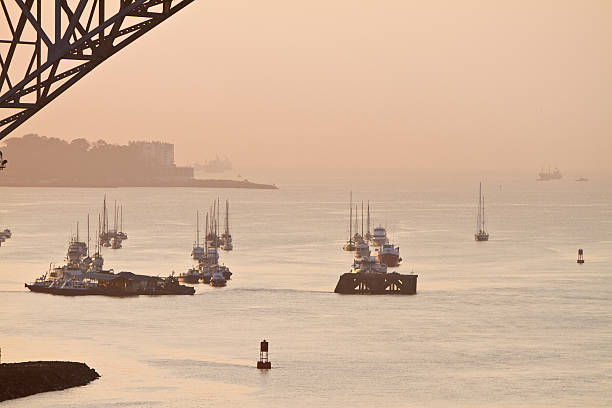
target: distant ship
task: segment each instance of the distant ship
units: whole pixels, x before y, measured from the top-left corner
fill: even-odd
[[[206,161],[204,164],[195,164],[194,167],[197,170],[201,170],[205,172],[212,173],[222,173],[226,171],[232,170],[232,164],[227,157],[222,161],[217,155],[215,159]]]
[[[575,180],[578,182],[586,182],[590,180],[587,178],[581,177]]]
[[[535,180],[540,181],[545,181],[562,179],[562,175],[558,168],[554,167],[556,168],[552,171],[551,172],[550,168],[547,170],[541,169],[541,170],[538,174],[539,178]]]

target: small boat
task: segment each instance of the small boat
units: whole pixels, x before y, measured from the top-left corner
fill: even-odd
[[[210,285],[214,287],[221,287],[226,286],[226,279],[223,274],[221,270],[217,267],[213,272],[210,281]]]
[[[211,267],[207,265],[200,264],[200,275],[202,280],[204,284],[209,284],[212,277]]]
[[[5,238],[3,239],[8,239],[12,237],[12,233],[11,233],[10,229],[6,229],[0,232],[0,237]]]
[[[381,247],[385,244],[388,243],[387,233],[385,228],[381,226],[379,226],[374,228],[372,236],[370,242],[373,246],[377,246]]]
[[[123,216],[122,205],[120,205],[120,218],[119,231],[117,232],[117,236],[122,240],[126,240],[129,238],[128,237],[127,233],[123,232]]]
[[[400,255],[399,247],[396,247],[392,244],[386,242],[381,249],[377,249],[377,257],[380,263],[387,265],[389,267],[397,267],[401,263],[402,259]]]
[[[370,249],[368,244],[364,241],[357,243],[355,247],[355,256],[356,258],[360,258],[370,256]]]
[[[65,279],[61,278],[54,280],[47,280],[42,277],[37,279],[33,284],[24,284],[30,291],[35,292],[67,296],[74,296],[95,295],[100,294],[96,283],[84,280],[70,279]]]
[[[354,259],[353,265],[351,271],[353,273],[387,273],[387,265],[383,264],[378,261],[377,257],[373,256],[365,256],[367,257],[358,258]]]
[[[222,273],[226,280],[230,280],[232,275],[232,273],[228,267],[224,265],[220,265],[219,267]]]
[[[204,247],[200,246],[199,235],[199,212],[197,212],[196,215],[196,240],[193,247],[191,255],[193,260],[199,261],[200,260],[205,257],[205,251]]]
[[[480,183],[479,192],[479,199],[477,221],[477,225],[476,232],[474,236],[476,241],[488,241],[489,235],[485,229],[485,225],[484,198],[482,194],[482,183]]]
[[[578,182],[586,182],[590,180],[587,178],[581,177],[575,180]]]
[[[119,236],[113,236],[110,241],[110,245],[112,249],[118,249],[122,248],[122,243],[121,238],[117,237]]]

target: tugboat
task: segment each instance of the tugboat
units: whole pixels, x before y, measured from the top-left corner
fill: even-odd
[[[489,235],[485,229],[485,221],[484,202],[484,198],[482,195],[482,183],[480,183],[479,192],[479,199],[477,221],[477,227],[475,235],[475,241],[488,241]]]
[[[156,292],[153,294],[166,295],[192,295],[195,293],[195,289],[190,286],[180,285],[176,277],[172,275],[165,278],[159,285],[156,289]]]
[[[199,270],[196,268],[191,268],[185,273],[181,273],[178,277],[179,281],[184,283],[195,284],[199,283],[200,275]]]
[[[394,244],[387,243],[383,245],[382,249],[377,249],[377,257],[380,263],[387,265],[389,267],[398,267],[402,259],[400,256],[399,247],[394,247]]]

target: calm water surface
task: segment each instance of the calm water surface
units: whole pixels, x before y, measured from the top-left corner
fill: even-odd
[[[201,407],[213,406],[500,407],[612,407],[612,188],[595,184],[568,182],[487,187],[489,243],[473,242],[477,182],[445,188],[379,187],[353,193],[356,200],[373,199],[373,222],[386,224],[405,261],[398,271],[419,273],[418,296],[345,296],[332,293],[339,275],[350,268],[351,254],[340,250],[347,236],[348,187],[340,184],[285,186],[277,191],[170,189],[52,189],[0,188],[0,226],[12,228],[13,237],[0,247],[0,344],[3,361],[54,360],[85,361],[103,376],[88,386],[2,403],[6,407]],[[213,197],[229,198],[235,250],[221,257],[235,274],[225,289],[198,285],[196,295],[115,299],[102,297],[68,298],[28,292],[22,284],[44,273],[50,262],[62,263],[73,226],[79,220],[81,236],[86,235],[86,213],[96,219],[104,193],[124,203],[125,229],[130,236],[121,250],[105,250],[106,267],[154,275],[190,268],[190,252],[195,236],[195,211],[207,209]],[[254,369],[260,339],[268,338],[274,370],[263,372]],[[585,248],[586,263],[579,267],[575,261],[578,248]]]

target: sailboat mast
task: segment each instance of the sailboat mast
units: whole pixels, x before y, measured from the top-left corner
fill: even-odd
[[[89,258],[90,252],[90,226],[89,213],[87,216],[87,234],[88,238],[87,251],[87,255]]]
[[[199,246],[199,211],[196,211],[196,246],[200,247]]]
[[[364,235],[364,203],[362,200],[361,205],[361,232],[362,238]]]
[[[79,239],[79,223],[77,220],[76,231],[76,240],[78,243]]]
[[[481,220],[482,200],[482,183],[480,183],[479,186],[479,200],[478,204],[477,223],[477,232],[479,232],[481,227]]]
[[[371,228],[370,211],[370,204],[368,199],[367,208],[367,234],[370,235],[371,233]]]
[[[225,230],[226,236],[229,236],[229,201],[230,200],[226,199],[226,209],[225,226]]]
[[[101,239],[100,238],[100,233],[101,225],[100,214],[98,214],[98,221],[97,236],[96,249],[96,253],[100,254],[99,253],[99,248]]]
[[[358,207],[356,203],[355,210],[355,234],[358,234],[359,229],[358,226]]]
[[[208,252],[207,253],[208,246],[208,236],[209,218],[209,214],[207,211],[206,215],[205,234],[205,245],[206,255]]]
[[[352,217],[352,190],[350,193],[350,208],[349,227],[349,241],[351,241],[353,237],[352,230],[352,222],[353,224]]]
[[[101,229],[102,234],[104,234],[105,230],[106,214],[106,194],[104,195],[103,208],[103,221]]]
[[[120,210],[120,231],[123,232],[123,218],[122,205],[121,203]]]
[[[484,197],[483,195],[482,202],[482,230],[484,233],[485,229],[485,210]]]

